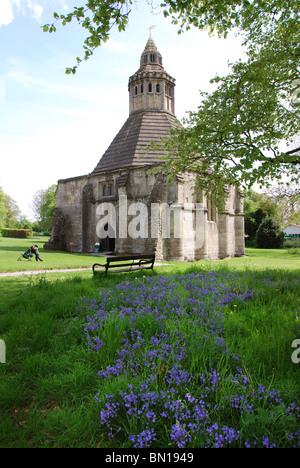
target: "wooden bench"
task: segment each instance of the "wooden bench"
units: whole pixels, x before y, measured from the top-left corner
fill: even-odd
[[[98,267],[105,269],[105,274],[107,275],[109,269],[112,272],[126,272],[135,271],[143,269],[153,269],[155,258],[155,253],[150,255],[143,255],[121,256],[110,256],[106,257],[106,264],[94,264],[92,268],[93,270],[93,274],[99,273]]]

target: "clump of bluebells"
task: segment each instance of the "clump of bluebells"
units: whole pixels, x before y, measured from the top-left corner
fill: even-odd
[[[95,398],[100,414],[100,424],[106,428],[108,437],[126,446],[130,445],[136,448],[171,446],[180,448],[195,447],[211,448],[232,447],[276,447],[276,443],[265,433],[253,433],[251,440],[242,433],[245,422],[254,426],[258,413],[263,414],[270,424],[276,420],[286,418],[291,428],[295,428],[300,415],[298,404],[292,403],[286,408],[278,391],[253,382],[243,365],[241,357],[232,352],[225,339],[224,330],[225,311],[232,305],[246,307],[254,294],[251,288],[237,287],[237,277],[231,274],[203,271],[186,275],[146,277],[117,285],[114,291],[102,291],[99,300],[82,300],[79,307],[86,316],[85,334],[90,351],[98,354],[102,367],[98,372],[101,388],[119,388],[114,392],[97,394]],[[300,435],[298,430],[291,430],[285,437],[284,446],[300,447]],[[211,349],[209,356],[201,356],[201,350]]]

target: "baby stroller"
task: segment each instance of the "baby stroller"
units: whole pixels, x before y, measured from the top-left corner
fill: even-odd
[[[28,259],[26,260],[31,261],[32,256],[33,258],[33,254],[30,247],[25,253],[21,254],[21,256],[19,257],[17,261],[21,261],[22,257],[25,259]]]
[[[31,261],[31,257],[32,258],[34,254],[36,258],[36,261],[41,260],[39,261],[44,261],[40,258],[39,254],[38,247],[37,245],[32,245],[29,249],[20,256],[17,261],[21,261],[22,257],[25,259],[28,259],[26,260]]]

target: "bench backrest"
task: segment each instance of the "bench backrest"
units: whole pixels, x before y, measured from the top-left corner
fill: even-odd
[[[156,256],[152,254],[150,255],[131,256],[110,256],[106,257],[107,259],[107,263],[117,262],[124,261],[130,261],[141,260],[145,259],[150,261],[154,261],[155,257]]]

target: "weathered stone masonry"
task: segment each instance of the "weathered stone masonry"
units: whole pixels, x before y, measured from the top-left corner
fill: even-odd
[[[77,252],[92,252],[95,242],[101,242],[102,251],[113,251],[117,254],[146,253],[156,253],[157,259],[168,260],[187,260],[191,261],[207,258],[213,259],[244,255],[244,229],[243,196],[236,187],[225,187],[226,206],[223,212],[218,214],[207,198],[196,199],[194,192],[195,178],[191,173],[179,174],[175,181],[169,184],[162,174],[151,171],[154,165],[158,165],[161,155],[156,152],[146,152],[145,149],[149,143],[167,135],[170,129],[178,124],[175,114],[175,80],[163,69],[162,58],[153,40],[150,38],[141,57],[140,68],[129,80],[129,117],[93,171],[87,175],[58,181],[56,200],[56,209],[54,214],[51,239],[44,248]],[[112,203],[116,212],[116,231],[111,238],[99,239],[96,228],[99,221],[97,210],[104,203]],[[130,224],[136,217],[130,213],[130,207],[138,202],[147,208],[148,218],[147,236],[134,238],[129,235]],[[169,209],[170,216],[168,228],[170,235],[164,236],[163,224],[164,214]],[[197,205],[203,208],[200,229],[197,223]],[[125,217],[127,236],[124,236],[124,227],[119,225],[120,216]],[[175,236],[180,221],[181,238]],[[201,243],[197,242],[197,231],[201,232]]]

